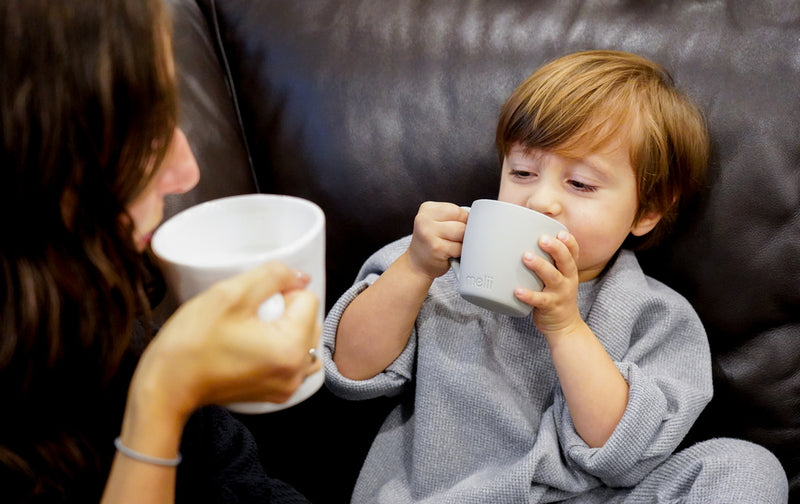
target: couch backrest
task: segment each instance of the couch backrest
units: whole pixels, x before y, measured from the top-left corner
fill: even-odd
[[[207,178],[181,205],[225,193],[256,190],[297,195],[318,202],[328,218],[328,306],[349,286],[364,258],[384,244],[410,232],[418,205],[428,199],[467,204],[476,198],[496,196],[498,169],[493,143],[496,119],[501,103],[524,77],[545,61],[576,50],[607,48],[636,52],[665,65],[706,114],[714,147],[709,186],[679,221],[674,236],[662,246],[641,256],[647,271],[687,295],[706,323],[714,355],[717,396],[696,428],[696,436],[731,435],[757,440],[777,453],[794,479],[800,466],[800,232],[800,3],[795,0],[551,1],[463,1],[219,0],[198,0],[202,10],[176,22],[187,133]],[[209,27],[212,41],[188,40]]]

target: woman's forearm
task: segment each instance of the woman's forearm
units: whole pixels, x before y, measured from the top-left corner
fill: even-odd
[[[165,387],[161,387],[144,357],[132,381],[118,442],[122,444],[116,453],[102,499],[101,504],[148,503],[173,503],[175,498],[176,470],[180,455],[179,448],[182,432],[188,413],[177,408],[177,403],[164,395]]]

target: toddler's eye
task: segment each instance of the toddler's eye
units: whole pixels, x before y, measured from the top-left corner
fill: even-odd
[[[569,180],[568,183],[574,188],[580,191],[585,192],[593,192],[597,190],[597,186],[590,185],[576,180]]]
[[[510,172],[509,173],[511,177],[516,178],[523,179],[532,177],[534,175],[532,172],[520,170],[510,170]]]

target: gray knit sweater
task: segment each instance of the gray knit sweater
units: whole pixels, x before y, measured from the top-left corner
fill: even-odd
[[[674,451],[712,395],[710,354],[704,329],[694,310],[684,298],[661,283],[644,275],[633,253],[623,250],[603,276],[579,286],[578,301],[581,315],[609,353],[630,386],[629,401],[623,418],[607,443],[601,448],[589,448],[574,429],[543,335],[535,328],[531,317],[515,318],[496,314],[470,304],[458,295],[452,270],[433,283],[405,350],[384,372],[369,380],[352,381],[339,374],[331,358],[335,348],[335,332],[343,310],[408,247],[410,236],[382,248],[365,263],[354,286],[339,299],[326,318],[324,333],[327,385],[336,395],[355,400],[405,393],[403,403],[390,413],[376,438],[360,474],[352,502],[382,502],[547,502],[585,493],[600,487],[633,487]]]

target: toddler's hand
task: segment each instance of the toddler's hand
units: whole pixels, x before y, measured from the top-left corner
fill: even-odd
[[[460,256],[464,233],[469,212],[455,204],[438,202],[426,202],[421,205],[414,222],[414,229],[410,246],[407,253],[412,267],[417,271],[432,279],[439,277],[450,269],[449,258]]]
[[[540,293],[521,288],[515,291],[516,298],[534,307],[533,318],[538,329],[548,338],[568,334],[583,323],[577,305],[577,294],[579,282],[577,264],[579,248],[574,236],[563,230],[555,237],[543,236],[539,242],[541,249],[554,257],[554,265],[530,253],[526,253],[523,257],[524,264],[538,275],[544,284],[544,288]]]

